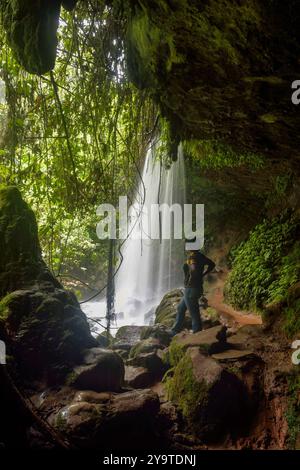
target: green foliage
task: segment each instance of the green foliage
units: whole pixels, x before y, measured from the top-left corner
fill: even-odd
[[[153,18],[152,12],[149,8],[148,2],[140,2],[140,7],[136,6],[135,13],[128,22],[126,39],[127,59],[129,65],[130,75],[131,79],[141,88],[148,87],[159,87],[158,77],[166,77],[171,70],[174,64],[181,63],[184,59],[179,53],[174,43],[173,18],[172,11],[164,0],[158,0],[156,7],[156,13],[160,11],[163,15],[164,19],[164,28],[158,22],[155,14]]]
[[[13,293],[7,295],[1,300],[0,305],[0,319],[1,321],[5,321],[8,317],[10,313],[9,305],[14,298],[15,297]]]
[[[289,376],[288,381],[288,407],[285,415],[288,425],[289,434],[288,441],[288,447],[293,450],[295,449],[299,450],[300,446],[299,444],[300,432],[300,402],[299,398],[300,386],[300,376],[298,371]]]
[[[103,283],[106,269],[107,243],[96,238],[96,207],[103,202],[117,204],[117,195],[124,194],[132,195],[136,182],[136,174],[148,142],[152,136],[157,109],[146,93],[137,91],[128,81],[124,57],[124,40],[125,28],[121,11],[117,7],[105,8],[103,2],[93,0],[89,2],[79,2],[73,16],[62,10],[58,31],[58,56],[53,74],[39,77],[28,74],[20,67],[10,49],[4,44],[0,53],[0,85],[1,89],[0,106],[0,182],[17,185],[25,199],[33,209],[37,217],[41,244],[45,260],[55,274],[71,274],[91,283],[96,279]],[[41,52],[31,48],[34,57]],[[39,59],[33,60],[40,66]],[[5,89],[5,101],[2,97]]]
[[[250,234],[248,239],[240,244],[232,253],[232,269],[225,288],[225,299],[238,308],[260,310],[265,305],[272,302],[277,302],[286,298],[290,286],[296,283],[300,276],[300,243],[295,241],[299,236],[300,222],[296,215],[286,212],[271,220],[267,220],[256,226]]]
[[[230,168],[244,166],[248,167],[254,170],[264,167],[264,157],[248,152],[238,153],[229,146],[213,140],[189,140],[184,142],[184,151],[199,163],[200,167],[204,169],[220,169],[230,167]]]
[[[295,300],[292,304],[287,306],[283,309],[284,323],[284,330],[288,337],[292,337],[297,334],[300,330],[300,299]]]
[[[180,344],[176,341],[176,338],[173,338],[169,346],[168,351],[168,361],[171,366],[176,366],[185,354],[185,348]]]
[[[289,190],[292,186],[293,178],[293,172],[290,170],[281,175],[274,176],[271,178],[273,189],[266,194],[265,208],[271,208],[278,204],[282,204],[282,200],[284,200]]]

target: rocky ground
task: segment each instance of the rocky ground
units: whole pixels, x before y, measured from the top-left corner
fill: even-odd
[[[288,376],[291,372],[290,346],[276,333],[277,329],[260,325],[238,325],[234,317],[233,326],[223,324],[215,317],[211,320],[208,313],[203,310],[205,330],[193,335],[186,329],[172,339],[169,333],[170,321],[174,319],[177,304],[181,296],[180,290],[175,290],[166,295],[157,309],[155,325],[147,327],[129,326],[120,328],[108,345],[100,335],[97,346],[86,350],[80,363],[73,368],[61,385],[53,387],[37,382],[26,391],[40,415],[64,438],[74,447],[93,448],[106,445],[113,449],[142,449],[150,447],[172,449],[283,449],[287,447],[289,434],[286,416],[288,404]],[[30,429],[31,445],[41,445],[42,438],[34,426]]]
[[[117,332],[115,338],[99,335],[96,339],[91,335],[88,323],[74,295],[65,290],[51,274],[42,259],[34,216],[15,187],[0,190],[0,241],[3,251],[0,267],[3,289],[0,305],[0,336],[7,345],[7,365],[0,368],[0,408],[1,414],[0,443],[6,447],[26,447],[49,448],[58,447],[128,449],[280,449],[299,447],[298,422],[299,390],[297,366],[292,364],[290,344],[282,332],[280,309],[272,304],[262,326],[260,317],[236,311],[224,304],[222,297],[223,273],[216,274],[213,281],[209,279],[208,304],[202,298],[201,307],[204,330],[195,334],[190,334],[190,319],[187,314],[184,331],[172,338],[170,332],[182,294],[180,288],[167,293],[156,310],[151,326],[123,326]],[[296,284],[289,295],[300,299],[300,284]],[[15,238],[14,233],[26,233],[27,237]]]

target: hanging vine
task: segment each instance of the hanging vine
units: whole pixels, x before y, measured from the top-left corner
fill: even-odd
[[[58,39],[58,55],[54,71],[39,77],[26,73],[17,63],[9,47],[4,43],[0,55],[0,76],[5,88],[5,101],[1,108],[1,116],[4,132],[0,152],[0,180],[7,184],[17,184],[37,214],[40,230],[40,238],[45,258],[54,273],[63,276],[69,274],[86,280],[88,271],[91,282],[98,280],[103,284],[107,268],[108,242],[97,240],[95,232],[96,220],[95,208],[103,202],[116,203],[118,195],[126,194],[131,198],[136,182],[136,171],[140,166],[147,145],[156,129],[157,109],[146,92],[137,90],[128,80],[124,57],[124,45],[125,25],[122,8],[118,6],[104,7],[103,3],[97,0],[79,2],[75,11],[71,14],[63,11],[59,22]]]

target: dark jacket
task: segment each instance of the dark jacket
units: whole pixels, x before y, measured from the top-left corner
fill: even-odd
[[[184,282],[184,287],[200,288],[203,292],[203,276],[207,274],[213,270],[215,266],[215,263],[200,252],[195,252],[188,258],[187,262],[183,265],[184,275],[185,275]],[[207,269],[205,270],[206,265]]]

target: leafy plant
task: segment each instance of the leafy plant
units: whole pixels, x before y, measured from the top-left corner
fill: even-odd
[[[225,295],[227,300],[238,308],[261,310],[265,304],[282,300],[286,298],[288,288],[300,279],[300,243],[296,241],[299,237],[300,223],[298,216],[285,212],[272,220],[265,220],[254,228],[247,240],[243,242],[231,253],[232,259],[232,270],[225,287]]]

